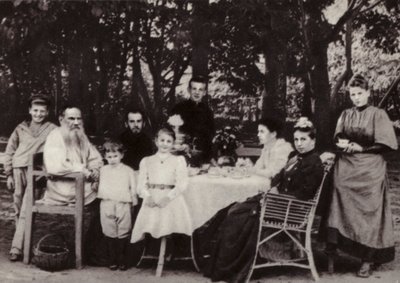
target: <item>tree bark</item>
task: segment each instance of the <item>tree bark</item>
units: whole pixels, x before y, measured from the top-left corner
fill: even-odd
[[[199,0],[193,2],[193,14],[192,37],[192,76],[206,76],[207,78],[209,72],[208,67],[208,61],[210,38],[210,27],[209,20],[206,18],[209,2],[208,0]]]
[[[269,18],[269,22],[267,22],[266,31],[263,37],[264,52],[266,69],[265,80],[265,95],[263,101],[262,110],[263,116],[274,114],[280,117],[286,117],[286,102],[287,80],[287,39],[284,35],[284,21],[286,12],[283,10],[275,7],[270,7]]]
[[[98,43],[98,57],[99,79],[99,86],[96,92],[94,111],[95,121],[95,129],[96,133],[100,131],[103,127],[103,123],[104,117],[102,109],[103,104],[107,96],[108,86],[108,80],[107,69],[104,59],[102,39]]]
[[[81,64],[81,55],[80,48],[75,40],[70,47],[68,53],[68,86],[69,94],[68,96],[70,103],[78,105],[81,98],[80,94]]]
[[[327,50],[328,46],[324,45],[319,45],[319,48],[315,48],[311,58],[315,63],[310,72],[312,81],[311,86],[313,89],[312,93],[316,94],[314,121],[318,135],[317,144],[318,148],[324,150],[330,147],[332,142],[333,129],[330,117],[330,90],[327,61]]]
[[[281,117],[286,117],[286,89],[287,85],[286,78],[287,74],[286,63],[287,57],[286,53],[287,49],[285,44],[280,44],[278,39],[267,41],[265,45],[266,68],[265,85],[266,95],[263,101],[262,111],[264,116],[273,113]]]
[[[314,98],[311,95],[310,84],[310,80],[307,73],[302,76],[302,80],[304,84],[303,101],[301,111],[303,116],[311,118],[313,115],[313,107],[314,103],[313,102]]]
[[[343,100],[339,100],[339,92],[343,84],[348,82],[352,75],[352,35],[353,29],[352,25],[353,21],[353,17],[350,17],[346,22],[345,45],[346,68],[342,75],[340,76],[332,89],[331,94],[330,100],[331,108],[331,112],[335,113],[341,108],[341,104],[343,104]]]

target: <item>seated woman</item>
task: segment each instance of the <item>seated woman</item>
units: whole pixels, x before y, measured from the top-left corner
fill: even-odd
[[[289,195],[301,200],[308,200],[313,198],[322,180],[324,170],[322,164],[320,157],[315,150],[315,130],[312,123],[306,118],[300,118],[294,127],[294,143],[296,151],[289,156],[289,160],[284,168],[272,181],[270,193],[276,193]],[[293,242],[285,234],[278,234],[274,239],[267,242],[259,249],[260,256],[270,261],[276,261],[289,259],[295,256]],[[267,234],[269,231],[265,231]],[[264,235],[264,238],[268,235]]]
[[[276,175],[272,181],[270,193],[277,193],[291,195],[298,199],[303,200],[312,199],[314,196],[322,179],[323,173],[323,166],[319,155],[315,150],[315,136],[316,134],[315,129],[311,121],[304,117],[301,117],[294,127],[294,143],[296,151],[291,154],[287,163],[278,175]]]
[[[200,251],[208,251],[211,255],[203,270],[205,276],[209,277],[214,281],[224,280],[230,282],[243,282],[248,273],[255,255],[259,225],[260,201],[264,194],[259,194],[241,203],[234,204],[224,210],[219,212],[212,222],[218,222],[218,224],[210,222],[207,229],[214,231],[202,231],[205,244],[201,246]],[[269,152],[264,150],[254,169],[254,173],[272,178],[273,192],[288,194],[300,199],[308,199],[313,197],[323,176],[323,170],[321,160],[314,150],[315,144],[315,131],[311,122],[303,118],[295,126],[294,136],[296,152],[292,154],[290,160],[277,171],[270,169],[271,163],[268,157],[277,153],[273,151]],[[264,137],[259,128],[260,142]],[[262,249],[268,259],[267,250]],[[271,144],[276,145],[277,141]]]

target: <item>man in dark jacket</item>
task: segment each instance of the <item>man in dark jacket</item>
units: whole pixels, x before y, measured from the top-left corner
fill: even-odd
[[[209,162],[211,158],[212,148],[212,141],[215,129],[214,126],[214,119],[212,110],[209,107],[203,100],[203,99],[207,92],[207,78],[198,76],[196,77],[192,77],[189,82],[188,91],[190,95],[190,99],[178,103],[171,111],[171,115],[179,114],[184,122],[182,129],[191,137],[194,148],[201,151],[200,162],[202,163]]]
[[[135,170],[139,170],[139,164],[143,157],[153,154],[153,144],[151,139],[143,132],[144,120],[145,117],[143,112],[138,109],[131,109],[127,111],[125,125],[127,129],[120,135],[120,140],[127,150],[124,155],[123,162]]]

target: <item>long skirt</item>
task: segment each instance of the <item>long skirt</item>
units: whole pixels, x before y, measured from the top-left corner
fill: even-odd
[[[215,218],[208,225],[203,233],[206,237],[201,240],[203,246],[203,250],[210,250],[210,256],[202,268],[204,276],[211,278],[212,281],[218,281],[223,280],[232,283],[236,283],[244,282],[249,272],[255,256],[259,223],[260,201],[261,195],[257,195],[241,203],[237,203],[219,212]]]
[[[352,255],[360,258],[364,261],[382,263],[388,262],[394,259],[394,244],[393,227],[389,196],[387,188],[386,169],[386,163],[382,156],[377,154],[358,153],[349,155],[345,153],[341,156],[336,164],[334,174],[334,186],[330,214],[328,220],[328,242],[337,244],[340,249]]]

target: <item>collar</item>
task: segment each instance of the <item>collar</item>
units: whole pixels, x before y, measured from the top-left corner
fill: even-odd
[[[298,157],[303,158],[305,158],[313,154],[314,152],[315,154],[315,149],[313,149],[309,151],[304,153],[298,153]]]
[[[356,107],[357,111],[361,112],[365,110],[365,109],[369,107],[369,105],[367,104],[365,105],[360,107]]]
[[[114,166],[113,166],[109,164],[108,164],[110,168],[115,169],[119,169],[124,165],[121,161],[120,163]]]
[[[205,108],[203,107],[207,106],[204,102],[200,101],[202,102],[197,103],[192,100],[189,98],[187,101],[187,103],[192,105],[192,106],[200,108]]]

